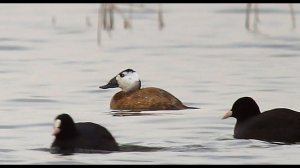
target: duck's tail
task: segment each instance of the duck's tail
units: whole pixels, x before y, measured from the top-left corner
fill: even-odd
[[[201,109],[197,107],[193,107],[185,106],[185,109]]]

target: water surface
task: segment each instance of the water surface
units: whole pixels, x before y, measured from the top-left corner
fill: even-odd
[[[248,32],[244,27],[245,17],[245,4],[163,4],[166,28],[161,31],[158,29],[157,14],[150,10],[134,9],[133,30],[123,30],[121,17],[116,15],[116,26],[110,37],[106,32],[102,33],[102,47],[97,46],[97,4],[0,4],[0,11],[0,51],[0,111],[1,115],[0,134],[0,164],[299,164],[299,145],[287,145],[275,144],[254,140],[238,140],[232,138],[235,119],[220,120],[224,113],[229,110],[236,99],[243,96],[251,96],[256,100],[262,111],[277,107],[286,107],[300,111],[300,85],[300,39],[299,28],[292,30],[287,4],[261,4],[259,33]],[[165,89],[183,101],[187,105],[201,108],[196,110],[146,112],[136,115],[131,115],[110,110],[109,106],[110,98],[120,89],[100,90],[99,86],[104,84],[119,72],[130,67],[140,74],[143,88],[152,86]],[[91,121],[105,126],[114,136],[120,145],[124,147],[125,151],[105,154],[93,153],[82,153],[66,156],[50,154],[48,150],[53,139],[51,135],[53,118],[62,113],[69,113],[75,121]],[[92,27],[85,24],[85,17],[90,17]],[[295,8],[297,14],[300,6],[296,3]],[[155,3],[148,6],[156,8]],[[55,24],[51,20],[55,17]]]

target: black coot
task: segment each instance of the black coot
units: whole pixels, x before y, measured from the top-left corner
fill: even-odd
[[[259,108],[255,101],[250,97],[242,97],[237,100],[233,105],[231,110],[224,115],[223,119],[230,117],[236,118],[237,120],[234,130],[234,138],[245,139],[254,139],[266,141],[291,143],[300,142],[300,113],[286,108],[278,108],[266,111],[261,113]]]
[[[74,123],[72,118],[67,114],[61,114],[55,118],[53,135],[55,136],[55,139],[51,146],[50,151],[52,153],[62,153],[64,154],[78,152],[106,151],[119,151],[119,147],[113,136],[111,134],[107,129],[97,124],[89,122]]]

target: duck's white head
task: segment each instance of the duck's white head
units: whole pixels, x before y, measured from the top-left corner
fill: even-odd
[[[118,87],[122,89],[122,91],[127,92],[128,92],[140,89],[141,87],[141,82],[139,78],[139,76],[137,72],[131,69],[127,69],[121,72],[116,76],[109,81],[108,84],[99,87],[103,89],[114,88]]]

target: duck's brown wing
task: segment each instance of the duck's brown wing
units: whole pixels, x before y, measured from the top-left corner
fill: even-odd
[[[121,91],[121,92],[116,93],[113,97],[111,101],[111,109],[118,110],[143,110],[141,111],[150,110],[177,110],[186,109],[187,107],[178,99],[174,96],[168,92],[159,88],[149,87],[150,88],[145,88],[137,90],[133,92],[127,93]]]

